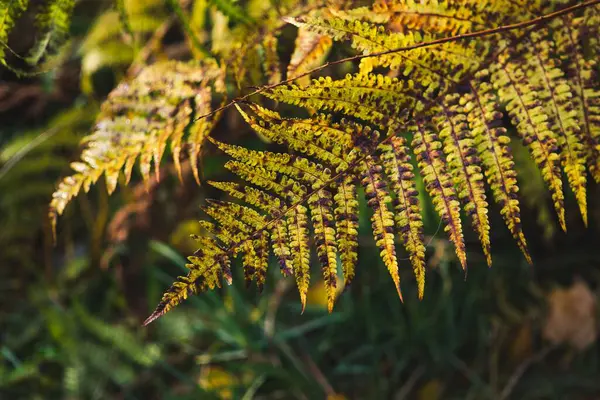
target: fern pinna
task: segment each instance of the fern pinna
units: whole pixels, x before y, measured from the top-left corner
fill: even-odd
[[[583,220],[587,225],[586,188],[588,177],[600,182],[600,93],[597,75],[597,38],[598,0],[569,5],[567,1],[487,0],[483,1],[384,0],[365,8],[320,7],[302,16],[284,19],[297,26],[313,54],[305,63],[313,67],[330,46],[322,38],[350,44],[359,54],[349,60],[360,60],[356,72],[339,79],[328,77],[291,84],[311,71],[296,59],[288,70],[291,79],[256,90],[274,101],[308,109],[310,118],[291,118],[252,102],[232,101],[248,124],[263,137],[287,148],[285,153],[257,151],[208,139],[231,158],[225,165],[241,182],[207,182],[238,201],[208,201],[203,209],[213,221],[201,222],[206,234],[198,237],[199,249],[190,259],[188,276],[178,278],[145,324],[150,323],[184,300],[188,296],[230,282],[232,259],[241,254],[245,279],[263,286],[270,253],[274,254],[284,275],[294,275],[304,308],[308,286],[311,252],[314,247],[323,274],[330,312],[334,304],[339,266],[347,286],[353,279],[358,258],[358,187],[362,187],[370,209],[373,237],[400,297],[400,260],[395,248],[398,239],[407,251],[417,281],[419,297],[423,297],[426,265],[421,207],[414,176],[418,173],[463,268],[467,268],[462,212],[477,235],[488,264],[492,265],[488,203],[496,202],[505,224],[528,262],[532,263],[521,224],[517,174],[509,145],[513,132],[523,141],[549,189],[560,225],[565,230],[563,171],[570,190],[574,193]],[[61,212],[73,193],[60,187],[51,208],[52,217]]]
[[[0,64],[19,75],[29,75],[32,71],[26,71],[9,64],[6,59],[7,52],[21,59],[31,66],[37,66],[45,55],[58,53],[61,47],[65,43],[69,30],[73,11],[75,4],[75,0],[49,0],[42,2],[31,2],[27,0],[3,0],[0,5]],[[36,33],[36,39],[26,56],[20,56],[9,47],[9,35],[19,20],[27,10],[35,17],[33,27]]]

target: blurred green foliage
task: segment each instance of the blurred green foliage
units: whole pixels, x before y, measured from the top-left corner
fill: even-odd
[[[319,281],[311,285],[308,308],[303,315],[291,280],[281,280],[274,262],[262,296],[242,286],[241,275],[227,288],[195,297],[148,328],[140,326],[174,276],[180,274],[191,245],[185,238],[196,230],[197,206],[205,196],[216,196],[218,192],[194,184],[188,172],[181,184],[170,173],[147,191],[141,186],[123,189],[109,201],[102,186],[81,197],[65,216],[57,245],[53,248],[46,216],[48,197],[78,151],[78,141],[90,130],[98,110],[97,103],[126,73],[153,31],[168,18],[181,18],[169,3],[121,1],[114,8],[110,2],[78,2],[71,28],[77,47],[55,71],[22,81],[9,71],[0,70],[0,91],[9,90],[13,103],[0,96],[0,399],[252,399],[334,399],[336,394],[352,399],[497,399],[591,399],[600,396],[600,349],[597,339],[580,349],[543,339],[550,290],[569,286],[579,277],[595,293],[600,282],[600,189],[590,184],[590,229],[582,228],[573,197],[567,200],[568,236],[557,231],[547,215],[552,208],[536,171],[525,170],[518,144],[514,144],[525,199],[523,220],[536,265],[528,267],[496,213],[492,213],[494,266],[488,270],[475,237],[466,236],[471,267],[465,277],[442,234],[430,204],[423,216],[429,236],[426,299],[419,303],[408,260],[404,260],[405,304],[400,303],[369,232],[369,213],[361,202],[361,257],[355,282],[340,298],[333,314],[327,314]],[[199,0],[181,3],[181,11],[200,44],[209,36],[229,31],[232,21],[241,34],[262,14],[256,10],[268,3]],[[224,117],[215,133],[255,148],[266,147],[232,112]],[[182,23],[165,35],[159,57],[177,53],[188,39]],[[207,153],[202,160],[204,179],[225,178],[221,156]],[[75,79],[78,90],[71,90],[65,75]],[[564,324],[581,324],[576,314]],[[27,101],[14,103],[14,97],[27,94]]]

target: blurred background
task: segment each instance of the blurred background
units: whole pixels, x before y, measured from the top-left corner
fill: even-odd
[[[403,260],[403,305],[373,243],[367,206],[361,202],[360,259],[355,282],[340,295],[333,314],[327,314],[323,285],[316,265],[304,315],[292,279],[282,279],[273,259],[263,295],[244,287],[241,271],[234,270],[234,285],[192,298],[148,327],[140,326],[177,275],[185,273],[185,257],[196,250],[189,234],[199,233],[200,206],[205,198],[223,196],[212,188],[194,183],[188,164],[184,164],[183,184],[177,179],[171,160],[165,160],[159,177],[146,189],[138,177],[109,197],[103,179],[87,194],[80,195],[59,219],[58,242],[53,246],[47,212],[52,191],[81,151],[80,140],[90,131],[102,101],[120,80],[133,77],[144,64],[159,60],[203,58],[209,53],[227,59],[251,30],[276,26],[280,39],[278,50],[282,61],[289,60],[297,30],[277,19],[293,2],[198,0],[83,0],[76,2],[68,34],[49,49],[34,69],[23,56],[36,44],[33,10],[44,1],[33,1],[8,38],[5,65],[0,65],[0,399],[441,399],[600,399],[600,347],[598,341],[598,285],[600,281],[600,186],[588,186],[589,228],[584,228],[571,193],[567,193],[567,235],[561,231],[538,171],[527,160],[527,151],[517,142],[512,143],[520,179],[524,228],[535,264],[528,267],[495,209],[491,214],[493,267],[488,270],[474,234],[467,232],[469,269],[466,275],[457,263],[433,209],[423,196],[428,265],[425,299],[419,302],[409,260]],[[259,148],[270,146],[247,127],[234,109],[225,113],[212,135],[228,142]],[[229,178],[223,167],[225,158],[211,146],[205,146],[201,160],[202,180]],[[245,78],[227,89],[230,98],[267,79],[248,63]],[[328,57],[335,59],[352,54],[349,48],[335,45]],[[323,73],[341,75],[353,66],[342,65]]]

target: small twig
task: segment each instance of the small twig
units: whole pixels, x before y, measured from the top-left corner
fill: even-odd
[[[298,75],[270,85],[264,85],[245,95],[234,99],[227,104],[212,111],[196,118],[195,121],[208,117],[216,113],[224,110],[234,105],[245,101],[252,96],[274,88],[280,86],[285,85],[303,77],[313,74],[331,66],[349,62],[357,61],[365,58],[376,57],[442,44],[467,39],[485,36],[524,28],[545,23],[553,19],[600,3],[600,0],[589,0],[530,20],[489,29],[480,30],[474,32],[447,37],[403,47],[367,54],[361,54],[352,56],[329,62]]]
[[[55,127],[45,131],[29,142],[14,154],[0,169],[0,180],[20,161],[32,150],[39,145],[51,137],[59,131],[63,127]]]
[[[284,295],[289,289],[292,285],[291,283],[292,281],[288,279],[280,279],[277,283],[275,290],[273,294],[270,298],[268,303],[267,308],[264,324],[264,333],[267,338],[272,338],[275,332],[275,323],[278,310]]]
[[[303,354],[302,357],[307,365],[308,369],[312,375],[319,384],[323,389],[327,396],[331,396],[335,395],[335,391],[322,372],[316,364],[308,354]]]
[[[554,345],[546,347],[539,352],[530,357],[520,364],[509,379],[507,383],[499,396],[499,400],[503,400],[508,398],[519,381],[528,369],[532,365],[542,360],[553,350],[558,346]]]
[[[414,370],[406,381],[400,389],[396,394],[394,398],[396,400],[403,400],[407,398],[411,392],[417,382],[425,372],[425,366],[421,365]]]

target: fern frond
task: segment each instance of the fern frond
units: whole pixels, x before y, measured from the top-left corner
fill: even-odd
[[[262,42],[262,46],[264,53],[264,66],[265,72],[268,78],[268,84],[275,84],[281,81],[282,75],[280,65],[279,57],[277,51],[277,39],[273,34],[269,34],[264,37]]]
[[[204,212],[218,222],[219,226],[233,228],[234,235],[238,235],[235,240],[238,241],[248,239],[253,231],[257,229],[261,229],[265,224],[265,217],[255,210],[235,203],[222,202],[209,200],[208,205],[203,208]],[[256,237],[251,240],[246,240],[245,245],[242,249],[244,253],[243,262],[246,284],[249,285],[252,279],[256,280],[259,291],[262,291],[266,275],[268,263],[268,252],[267,231],[260,231]]]
[[[284,144],[293,150],[315,158],[325,165],[333,169],[346,168],[351,157],[348,153],[353,144],[352,137],[360,133],[364,127],[345,120],[340,123],[333,122],[330,116],[317,114],[314,118],[306,119],[291,119],[283,118],[277,113],[253,104],[251,108],[256,116],[250,116],[238,107],[239,111],[252,128],[269,139],[280,144]]]
[[[280,199],[271,195],[264,191],[248,186],[241,187],[241,185],[231,182],[220,182],[208,181],[210,185],[227,193],[233,197],[244,201],[258,208],[272,216],[279,216],[280,210],[285,207],[285,203]],[[291,251],[288,244],[289,240],[287,227],[283,220],[280,219],[275,221],[271,230],[271,237],[273,252],[278,259],[281,271],[284,276],[291,275],[292,271],[291,262]]]
[[[358,260],[358,204],[356,186],[353,177],[346,177],[340,182],[336,193],[334,196],[335,208],[334,207],[336,239],[338,245],[345,288],[349,287],[353,280],[355,275],[355,270]]]
[[[333,81],[330,77],[313,80],[312,84],[302,88],[295,85],[277,87],[264,93],[266,96],[282,102],[303,107],[343,113],[377,125],[384,128],[399,118],[404,111],[417,108],[417,90],[413,81],[403,81],[377,74],[357,74],[347,76],[343,79]]]
[[[379,146],[382,162],[391,187],[395,195],[393,201],[396,226],[405,248],[409,255],[417,281],[419,298],[423,298],[425,279],[425,249],[423,231],[423,224],[420,209],[418,193],[415,187],[413,170],[405,139],[400,137],[392,137],[389,144]]]
[[[332,45],[332,41],[329,36],[317,34],[304,27],[300,27],[296,38],[293,52],[287,70],[287,79],[301,75],[313,68],[321,64],[327,56]],[[302,79],[297,82],[301,87],[309,81],[308,77]]]
[[[459,7],[454,8],[445,2],[431,1],[395,0],[391,1],[380,1],[375,3],[372,8],[364,7],[352,10],[348,13],[357,18],[380,24],[385,24],[394,30],[402,32],[413,30],[418,30],[431,33],[455,35],[472,31],[474,26],[483,24],[485,20],[476,10],[477,5],[464,2],[458,3]]]
[[[185,265],[191,271],[185,276],[180,276],[174,284],[165,293],[152,315],[143,322],[145,326],[166,313],[186,299],[191,294],[197,294],[220,286],[220,273],[222,266],[229,263],[227,256],[223,254],[224,252],[218,248],[214,242],[203,236],[201,239],[202,250],[197,251],[197,255],[188,257],[190,264]]]
[[[53,196],[49,213],[54,227],[57,216],[61,215],[70,200],[76,196],[82,188],[86,191],[104,174],[106,178],[108,192],[112,193],[116,187],[119,174],[123,169],[126,183],[130,179],[133,167],[139,157],[141,175],[147,182],[153,160],[156,172],[169,140],[176,167],[180,171],[179,161],[185,130],[189,131],[187,138],[188,153],[193,162],[194,175],[199,182],[199,175],[196,163],[202,144],[214,121],[209,119],[194,123],[194,116],[211,111],[212,85],[217,92],[222,90],[223,71],[212,62],[196,63],[165,62],[148,67],[130,83],[122,83],[112,92],[104,105],[93,133],[84,139],[86,147],[81,156],[82,161],[73,163],[74,174],[63,179]]]
[[[67,35],[70,27],[71,17],[75,4],[75,0],[50,0],[36,12],[35,20],[35,24],[40,36],[37,40],[26,59],[29,64],[36,65],[42,57],[47,51],[57,47],[64,39]]]
[[[337,276],[337,259],[338,249],[336,243],[336,233],[333,214],[333,201],[331,193],[327,190],[321,189],[315,194],[308,198],[308,202],[311,213],[312,224],[314,231],[317,254],[322,270],[326,290],[328,310],[332,312],[336,294]]]
[[[505,134],[507,129],[502,126],[502,114],[498,109],[498,103],[491,84],[484,80],[490,73],[486,70],[482,70],[476,74],[477,89],[471,84],[471,92],[464,95],[460,100],[466,114],[469,126],[475,139],[476,148],[484,168],[484,173],[491,188],[495,200],[501,208],[501,213],[512,235],[528,262],[532,262],[527,247],[521,224],[519,203],[517,195],[518,189],[513,160],[507,146],[510,140]]]
[[[488,266],[491,266],[491,257],[489,232],[490,228],[489,219],[487,214],[488,210],[483,182],[483,174],[480,166],[481,161],[476,152],[474,140],[468,128],[467,121],[463,108],[458,104],[459,94],[449,95],[441,102],[439,112],[433,119],[443,143],[447,162],[455,184],[458,190],[457,194],[462,203],[467,216],[471,217],[473,227],[478,235]]]
[[[0,63],[6,66],[5,55],[5,50],[8,45],[8,38],[10,33],[16,22],[16,21],[27,8],[29,1],[27,0],[9,0],[7,1],[3,1],[0,7]]]
[[[284,119],[279,114],[256,105],[250,105],[256,116],[251,117],[238,107],[240,112],[246,120],[257,132],[274,141],[288,146],[292,149],[317,159],[330,168],[336,170],[348,167],[348,156],[347,151],[352,145],[351,136],[360,134],[363,128],[356,124],[352,124],[345,121],[341,124],[333,123],[328,116],[320,116],[310,119]],[[357,261],[358,235],[358,202],[356,198],[356,187],[353,179],[346,177],[339,185],[334,197],[335,230],[340,254],[342,268],[346,288],[352,282]]]
[[[588,51],[593,55],[588,59],[593,59],[598,54],[600,41],[600,7],[589,7],[584,10],[583,19],[580,29],[579,37],[587,41],[587,45]]]
[[[293,272],[299,292],[303,311],[306,305],[306,298],[309,285],[310,275],[310,249],[308,243],[308,225],[307,208],[300,204],[292,209],[288,218],[288,227],[290,238],[290,246],[293,256]]]
[[[233,202],[208,200],[202,209],[211,219],[201,224],[205,234],[196,238],[201,246],[190,260],[188,276],[180,278],[164,297],[148,323],[176,305],[188,295],[231,281],[230,260],[240,255],[247,284],[255,279],[260,290],[264,285],[270,251],[277,257],[283,275],[294,274],[304,311],[310,279],[311,247],[315,248],[324,278],[329,312],[334,307],[339,259],[346,287],[353,281],[358,257],[358,184],[365,190],[375,244],[402,300],[396,234],[408,253],[417,282],[419,298],[423,298],[426,266],[420,200],[414,183],[417,169],[463,268],[467,264],[460,209],[469,217],[487,261],[491,265],[489,206],[485,190],[487,185],[513,238],[529,263],[531,259],[521,224],[517,178],[504,111],[524,143],[551,194],[561,227],[565,228],[561,163],[585,218],[585,163],[596,177],[599,102],[595,64],[581,44],[595,42],[581,38],[595,14],[572,18],[552,11],[560,1],[484,0],[477,2],[446,0],[384,0],[373,7],[348,10],[329,5],[285,19],[299,27],[297,44],[288,73],[289,80],[279,84],[277,41],[274,31],[253,29],[250,23],[233,27],[234,36],[246,39],[228,44],[215,42],[239,87],[265,81],[264,71],[271,83],[233,101],[246,122],[261,136],[286,149],[282,152],[257,151],[208,139],[231,158],[224,166],[245,183],[210,182],[233,198]],[[222,87],[224,71],[203,68],[202,77],[186,72],[177,74],[184,82],[169,80],[169,90],[159,85],[158,97],[153,81],[136,82],[112,96],[78,168],[80,173],[64,181],[52,204],[54,214],[60,213],[70,198],[105,174],[108,178],[111,191],[122,168],[127,178],[138,157],[144,178],[158,165],[169,139],[177,163],[186,131],[194,162],[211,121],[200,118],[211,112],[212,84]],[[328,63],[327,67],[361,59],[358,72],[339,79],[324,77],[291,86],[292,79],[321,61],[332,41],[347,41],[360,55]],[[275,101],[305,108],[311,117],[291,118],[248,101],[249,96],[260,93]],[[266,21],[275,22],[275,13],[261,12]],[[563,16],[561,24],[536,25]],[[409,150],[415,154],[418,168],[411,166]],[[528,28],[506,36],[514,27]],[[115,135],[116,129],[136,134]],[[490,34],[506,34],[504,41]],[[567,8],[581,11],[582,5]]]
[[[446,161],[441,149],[442,145],[439,141],[436,133],[421,120],[417,120],[415,125],[410,127],[413,137],[411,145],[416,156],[422,177],[425,183],[425,187],[432,199],[435,209],[440,216],[445,226],[444,228],[455,247],[456,254],[463,268],[466,269],[466,253],[460,217],[460,208],[453,182],[445,167]]]
[[[392,212],[389,208],[391,201],[387,186],[382,174],[383,169],[376,158],[372,156],[367,156],[364,161],[358,166],[362,186],[364,187],[367,204],[373,211],[371,218],[373,234],[376,244],[380,251],[380,255],[391,276],[400,299],[403,300],[400,285],[400,280],[398,262],[395,246],[394,223],[394,216]]]
[[[581,187],[579,178],[580,170],[578,166],[572,168],[573,163],[578,163],[578,157],[573,157],[569,146],[575,137],[572,113],[567,109],[570,95],[568,87],[561,79],[561,72],[552,67],[552,60],[542,58],[537,48],[529,48],[530,53],[528,64],[523,65],[528,72],[527,76],[520,66],[503,57],[494,67],[492,79],[501,101],[505,103],[508,114],[525,144],[529,149],[532,157],[539,169],[551,193],[555,209],[562,229],[566,231],[564,208],[564,197],[562,187],[562,179],[559,165],[560,153],[565,154],[564,163],[569,166],[569,179],[575,192],[583,193],[585,202],[585,187]],[[564,150],[559,150],[559,144]]]
[[[585,148],[588,166],[595,181],[600,183],[600,90],[597,86],[598,76],[596,61],[585,59],[580,44],[579,32],[576,28],[582,23],[581,18],[573,19],[569,17],[563,17],[562,24],[553,31],[557,54],[563,60],[565,69],[573,96],[571,100],[581,125],[582,143],[586,144]],[[581,207],[582,201],[578,198]],[[584,219],[587,224],[587,219],[585,215]]]
[[[360,64],[361,73],[368,73],[377,67],[387,67],[393,70],[399,70],[401,75],[410,76],[426,83],[432,80],[439,80],[440,75],[455,80],[472,68],[476,68],[479,55],[473,45],[468,43],[452,42],[424,49],[416,49],[409,53],[391,53],[377,57],[363,58]],[[300,27],[304,27],[318,34],[330,36],[333,40],[342,41],[350,40],[354,48],[364,54],[376,53],[432,40],[435,38],[428,34],[421,34],[417,31],[410,31],[405,34],[386,31],[383,26],[361,21],[349,16],[344,16],[339,12],[335,16],[326,18],[318,16],[292,19],[288,20]]]

